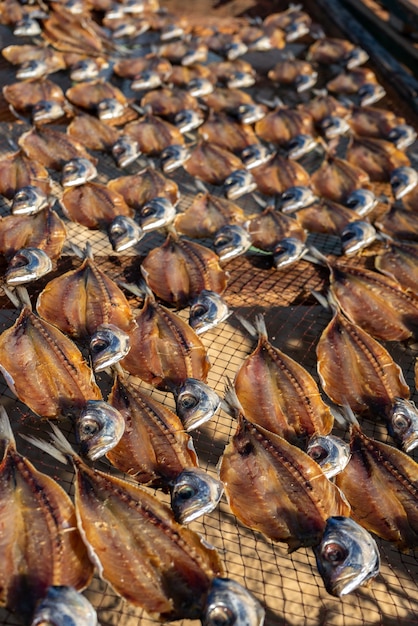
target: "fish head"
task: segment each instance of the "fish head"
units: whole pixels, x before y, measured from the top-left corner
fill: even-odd
[[[83,456],[87,456],[90,460],[95,460],[99,458],[115,447],[123,435],[125,428],[125,420],[119,411],[104,401],[100,400],[88,400],[85,406],[75,418],[76,431],[81,453]]]
[[[113,324],[101,324],[90,338],[89,348],[92,359],[93,368],[95,372],[101,371],[113,365],[123,358],[129,352],[130,344],[129,335]]]
[[[291,213],[300,209],[308,207],[319,200],[318,198],[309,187],[299,185],[301,186],[294,186],[287,189],[282,193],[278,201],[278,208],[284,213]]]
[[[30,626],[97,626],[98,623],[96,611],[87,598],[73,587],[56,585],[48,588],[45,596],[38,604],[34,612]]]
[[[132,14],[136,15],[141,14],[146,10],[148,4],[146,0],[125,0],[123,3],[123,9],[125,14]]]
[[[248,46],[243,42],[238,40],[232,42],[226,47],[225,51],[225,55],[227,59],[231,61],[236,59],[248,52]]]
[[[214,510],[218,504],[223,493],[223,483],[200,468],[194,467],[183,470],[172,483],[171,490],[171,505],[176,521],[182,524],[187,524],[201,516]]]
[[[207,54],[207,47],[203,44],[194,48],[190,48],[183,56],[181,60],[181,65],[187,67],[200,62],[205,61]]]
[[[227,318],[230,314],[227,304],[219,294],[213,291],[207,290],[202,290],[198,296],[192,300],[190,305],[189,320],[189,324],[197,334],[201,334],[212,328]]]
[[[163,41],[169,41],[173,39],[179,38],[183,38],[185,35],[185,31],[180,25],[173,22],[174,23],[169,23],[163,26],[160,31],[160,39]]]
[[[11,208],[11,213],[14,215],[33,215],[40,212],[40,211],[49,207],[49,201],[47,196],[41,188],[33,185],[27,185],[17,190],[13,198]]]
[[[22,63],[18,69],[16,73],[17,79],[22,80],[30,79],[39,78],[48,74],[48,65],[44,60],[40,59],[31,59]]]
[[[299,260],[307,253],[308,249],[303,241],[294,237],[286,237],[277,243],[273,251],[273,262],[276,269],[281,269]]]
[[[173,204],[166,197],[155,197],[143,205],[138,211],[140,226],[143,231],[148,232],[166,226],[171,223],[172,223],[176,215],[176,210]]]
[[[183,134],[195,129],[202,125],[204,121],[202,114],[195,110],[191,109],[184,109],[176,114],[174,118],[174,123],[181,133]]]
[[[122,135],[113,145],[111,151],[113,157],[120,168],[126,167],[137,159],[141,154],[138,143],[136,140],[128,135]]]
[[[213,579],[208,595],[202,621],[202,626],[217,626],[221,625],[228,626],[264,626],[265,611],[260,602],[244,587],[235,581],[231,579],[217,577]]]
[[[259,143],[255,143],[245,147],[242,151],[240,156],[242,161],[247,169],[251,169],[260,165],[267,162],[271,158],[271,153],[265,145]]]
[[[318,144],[316,140],[312,135],[306,134],[298,134],[291,139],[286,145],[285,147],[287,151],[287,158],[292,160],[296,160],[307,154],[316,148]]]
[[[156,71],[150,70],[143,70],[134,77],[131,82],[130,87],[132,91],[138,91],[156,89],[162,85],[162,80],[160,75]]]
[[[110,97],[102,99],[97,105],[97,111],[99,119],[103,121],[116,119],[120,117],[124,114],[125,110],[125,104],[119,101],[115,98]]]
[[[214,249],[221,261],[229,260],[246,252],[252,246],[251,236],[247,229],[243,226],[236,224],[227,224],[220,228],[216,233],[213,240]]]
[[[229,76],[226,83],[228,88],[233,89],[239,89],[251,87],[255,84],[255,77],[251,73],[243,71],[236,71]]]
[[[130,217],[120,215],[115,217],[109,226],[108,231],[108,237],[114,251],[117,252],[121,252],[137,244],[142,238],[144,234],[139,225]]]
[[[333,115],[329,115],[324,117],[319,124],[322,131],[327,139],[331,139],[335,137],[338,137],[347,133],[351,130],[349,123],[342,117]]]
[[[69,187],[82,185],[93,179],[97,176],[97,170],[94,164],[88,159],[81,157],[72,159],[64,164],[61,174],[61,184],[65,187]]]
[[[395,144],[396,148],[400,150],[404,150],[410,146],[416,141],[417,137],[417,133],[413,126],[406,124],[399,124],[391,129],[387,136],[387,139]]]
[[[382,85],[375,83],[365,83],[358,89],[357,93],[359,100],[360,106],[369,106],[377,102],[383,98],[386,94],[386,92]]]
[[[197,77],[190,80],[186,87],[187,92],[194,97],[198,97],[212,93],[214,90],[214,86],[212,82],[205,78]]]
[[[368,54],[363,48],[359,47],[354,47],[350,52],[345,58],[345,65],[347,70],[351,70],[360,66],[367,62],[369,58]]]
[[[371,212],[376,205],[378,201],[373,191],[369,190],[370,189],[359,188],[350,193],[345,200],[344,205],[353,210],[357,213],[362,217],[366,215]]]
[[[327,591],[334,596],[340,597],[353,591],[366,582],[378,575],[380,566],[380,558],[376,542],[368,532],[350,518],[338,516],[328,518],[323,536],[319,545],[314,548],[318,569],[324,581]]]
[[[95,79],[99,76],[100,68],[97,62],[92,58],[85,58],[79,60],[71,66],[70,75],[70,79],[75,82],[81,82]]]
[[[407,166],[403,166],[393,169],[390,176],[390,185],[394,196],[397,201],[406,195],[415,188],[418,182],[418,173],[414,168]]]
[[[116,39],[126,37],[139,36],[144,33],[148,31],[150,27],[149,23],[144,20],[140,25],[134,22],[128,22],[122,23],[113,29],[112,33],[112,37]]]
[[[240,104],[235,112],[235,115],[242,124],[252,124],[264,118],[266,114],[266,111],[264,107],[260,105],[247,103],[249,104]]]
[[[234,200],[244,195],[253,191],[257,188],[257,184],[251,173],[245,169],[240,169],[233,172],[225,179],[224,184],[225,195],[227,199]]]
[[[299,93],[305,92],[315,85],[318,79],[318,74],[315,70],[307,74],[301,74],[297,77],[295,81],[296,91]]]
[[[5,275],[5,280],[8,285],[19,285],[34,281],[47,274],[52,270],[52,261],[44,250],[36,248],[24,248],[17,251],[10,260]]]
[[[21,19],[16,22],[13,30],[13,34],[18,37],[34,37],[40,35],[42,31],[41,27],[38,21],[30,16],[31,15],[26,14]]]
[[[64,0],[66,1],[62,2],[62,6],[70,13],[74,15],[80,15],[85,11],[85,7],[83,2],[81,1],[83,0]]]
[[[32,120],[34,123],[47,122],[59,119],[65,115],[65,110],[58,101],[52,100],[40,100],[32,107],[31,112]]]
[[[194,430],[204,423],[211,419],[219,408],[221,402],[219,396],[212,390],[210,386],[200,380],[192,378],[186,378],[183,382],[175,391],[176,413],[180,418],[187,432]]]
[[[321,469],[329,479],[341,472],[345,468],[349,461],[351,456],[350,446],[342,439],[333,435],[313,435],[307,445],[306,451],[309,456],[320,465]]]
[[[343,253],[344,255],[349,256],[355,254],[369,245],[376,240],[377,232],[371,223],[363,220],[357,220],[347,224],[341,232],[341,242]]]
[[[402,448],[407,454],[418,446],[418,412],[417,408],[413,402],[402,398],[396,398],[391,407],[388,417],[388,425],[391,436],[401,444]]]
[[[164,173],[169,173],[176,170],[184,164],[191,156],[190,152],[186,146],[179,144],[173,144],[166,147],[162,152],[160,156],[161,166]]]

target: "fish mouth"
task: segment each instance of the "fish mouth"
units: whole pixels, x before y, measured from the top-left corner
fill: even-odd
[[[402,442],[402,448],[404,452],[408,453],[415,449],[418,445],[418,433],[413,433]]]

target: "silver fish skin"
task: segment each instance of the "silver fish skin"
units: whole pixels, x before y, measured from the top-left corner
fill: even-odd
[[[185,34],[184,29],[177,24],[173,23],[169,23],[163,27],[160,31],[160,39],[163,41],[167,41],[178,38],[182,38]]]
[[[235,224],[227,224],[219,229],[214,236],[213,243],[215,251],[218,255],[220,261],[226,261],[241,255],[245,253],[252,245],[251,237],[247,229],[243,226]]]
[[[248,49],[247,45],[242,42],[238,41],[232,43],[228,45],[225,51],[225,55],[228,60],[234,60],[247,53]]]
[[[252,124],[264,118],[266,114],[265,110],[262,106],[255,104],[241,104],[237,110],[234,114],[237,119],[243,124]]]
[[[202,125],[204,121],[204,117],[195,110],[188,109],[184,109],[175,115],[174,120],[174,124],[180,131],[183,134],[187,133],[197,128]]]
[[[415,449],[418,445],[418,409],[412,401],[401,398],[395,398],[387,416],[388,429],[390,434],[401,446],[404,452],[408,453]]]
[[[296,90],[298,93],[302,93],[312,88],[316,83],[318,79],[318,72],[314,71],[308,74],[300,74],[297,78],[295,82]]]
[[[143,205],[138,212],[138,215],[141,229],[145,232],[149,232],[168,225],[171,224],[176,216],[176,210],[174,205],[165,197],[155,197]]]
[[[323,579],[327,591],[334,596],[341,597],[350,593],[369,580],[374,578],[378,575],[380,567],[380,558],[377,545],[371,534],[351,519],[343,516],[335,516],[329,518],[320,544],[314,548],[318,570]]]
[[[151,70],[144,70],[138,74],[131,82],[130,87],[132,91],[144,91],[149,90],[156,89],[162,86],[163,82],[160,75],[156,72]]]
[[[244,195],[253,191],[258,187],[251,173],[244,169],[240,169],[233,172],[225,179],[224,184],[225,195],[227,199],[234,200]]]
[[[408,166],[403,166],[394,169],[391,173],[389,182],[395,199],[398,200],[402,198],[415,188],[418,183],[418,174],[416,170]]]
[[[201,334],[212,328],[227,319],[231,313],[230,312],[228,306],[222,297],[216,292],[208,290],[202,290],[198,296],[192,300],[190,305],[189,320],[189,324],[197,334]]]
[[[36,103],[32,108],[31,112],[32,122],[36,124],[37,123],[51,122],[59,119],[65,115],[65,111],[59,102],[52,100],[41,100]]]
[[[98,626],[97,614],[94,608],[86,597],[72,587],[64,586],[50,586],[45,596],[38,605],[35,611],[29,626]]]
[[[403,150],[407,148],[413,144],[417,138],[417,133],[415,129],[410,125],[406,124],[399,124],[390,130],[387,136],[387,139],[395,144],[395,145],[399,150]]]
[[[378,233],[371,223],[363,220],[356,220],[356,221],[348,223],[341,232],[341,242],[343,254],[347,256],[353,255],[366,247],[375,241]]]
[[[15,26],[13,30],[13,35],[20,37],[34,37],[40,35],[42,31],[41,27],[38,21],[34,19],[28,15],[25,15],[22,19],[16,22]]]
[[[338,137],[347,133],[352,129],[349,124],[344,118],[337,116],[330,115],[323,118],[319,124],[321,130],[327,139],[331,139],[335,137]]]
[[[97,177],[97,170],[94,164],[88,159],[80,157],[72,159],[63,165],[61,176],[61,182],[62,186],[67,187],[79,186]]]
[[[279,242],[278,242],[273,251],[273,262],[276,269],[281,269],[301,259],[308,251],[308,249],[303,241],[294,237],[285,237]]]
[[[113,145],[111,151],[114,159],[118,167],[122,168],[126,167],[135,161],[141,154],[139,147],[138,142],[128,135],[122,135]]]
[[[368,189],[359,188],[353,191],[345,200],[344,204],[349,208],[355,211],[359,216],[363,217],[370,213],[377,204],[378,200],[375,195],[374,192]]]
[[[16,73],[16,79],[21,80],[39,78],[48,74],[48,66],[46,62],[41,59],[31,59],[21,64]]]
[[[219,626],[219,624],[233,624],[237,626],[263,626],[265,617],[265,610],[259,601],[244,587],[235,581],[231,579],[217,577],[214,578],[208,594],[204,615],[202,619],[202,626]]]
[[[108,120],[112,120],[121,117],[124,113],[126,108],[124,104],[120,102],[115,98],[106,98],[98,103],[97,108],[97,113],[100,120],[104,121]]]
[[[34,281],[47,274],[52,270],[52,262],[48,255],[43,250],[36,248],[24,248],[16,252],[9,262],[8,268],[5,273],[5,280],[8,285],[20,285]]]
[[[316,140],[312,135],[304,134],[299,134],[294,137],[286,144],[285,148],[287,151],[287,158],[293,160],[297,160],[303,156],[307,154],[317,148],[318,144]]]
[[[124,357],[128,353],[130,348],[129,335],[113,324],[103,324],[98,326],[95,332],[90,339],[89,348],[92,359],[93,370],[96,372],[102,371],[115,364]]]
[[[76,82],[82,82],[97,79],[100,73],[100,68],[96,61],[92,58],[86,58],[78,61],[73,65],[71,66],[70,73],[70,77],[71,81]]]
[[[200,380],[192,378],[186,378],[180,386],[174,390],[176,406],[176,412],[183,424],[187,433],[194,430],[211,419],[220,407],[221,401],[219,397],[210,386]]]
[[[368,53],[364,49],[359,47],[355,47],[345,58],[345,65],[348,70],[351,70],[360,66],[367,62],[369,58]]]
[[[201,516],[214,510],[218,504],[223,493],[223,483],[199,468],[194,467],[182,471],[173,482],[171,489],[171,505],[176,521],[183,524],[187,524]]]
[[[160,159],[162,169],[164,173],[170,173],[183,166],[183,165],[191,156],[190,152],[186,146],[178,144],[173,144],[168,146],[161,152]]]
[[[377,102],[383,98],[386,94],[386,92],[382,85],[373,83],[366,83],[360,87],[357,93],[359,101],[360,106],[369,106]]]
[[[122,216],[118,215],[111,223],[108,230],[108,237],[114,251],[117,252],[121,252],[135,245],[143,238],[144,234],[139,225],[131,218],[127,216]]]
[[[250,87],[254,85],[256,81],[255,77],[251,73],[241,71],[237,71],[231,75],[226,82],[226,86],[231,89],[239,89],[246,88]]]
[[[27,185],[17,190],[13,198],[11,208],[11,213],[14,215],[34,215],[49,207],[50,204],[47,196],[43,190],[33,185]]]
[[[247,170],[250,170],[261,165],[269,160],[272,154],[268,148],[262,144],[257,143],[248,146],[242,150],[240,157],[245,166]]]
[[[212,93],[214,90],[214,86],[212,82],[207,79],[203,78],[196,77],[189,81],[186,87],[186,91],[191,95],[195,97],[198,97]]]
[[[345,468],[351,458],[350,445],[339,437],[332,435],[313,435],[307,445],[306,451],[309,456],[319,464],[323,472],[329,479],[341,472]]]
[[[119,442],[124,432],[125,426],[125,420],[119,411],[103,400],[88,400],[84,408],[75,419],[76,432],[81,454],[91,460],[95,460],[106,454],[110,450]]]
[[[318,201],[319,199],[309,187],[303,186],[298,186],[290,187],[282,193],[277,202],[277,208],[284,213],[292,213],[300,209],[305,208]]]

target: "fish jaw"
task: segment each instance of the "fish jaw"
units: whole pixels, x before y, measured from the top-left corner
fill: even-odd
[[[206,471],[196,468],[185,469],[173,482],[171,493],[171,505],[176,521],[182,524],[187,524],[205,514],[210,512],[215,509],[218,504],[223,493],[223,485],[221,481],[211,476]]]

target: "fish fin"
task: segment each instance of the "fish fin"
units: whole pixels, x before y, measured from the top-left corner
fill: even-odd
[[[116,281],[119,286],[125,289],[134,295],[145,300],[146,297],[151,297],[154,301],[155,297],[152,291],[146,282],[145,278],[139,278],[138,282],[137,284],[131,283],[127,283],[121,280]]]
[[[238,314],[236,314],[236,317],[242,325],[252,338],[256,339],[258,336],[258,332],[256,327],[247,320]]]
[[[360,427],[359,422],[350,405],[345,401],[342,407],[342,411],[338,411],[338,418],[337,415],[337,411],[334,412],[332,408],[331,409],[335,418],[341,425],[344,424],[350,426],[348,427],[355,426]]]
[[[233,382],[227,377],[227,382],[225,386],[225,392],[224,399],[221,403],[223,410],[233,417],[237,416],[238,413],[243,414],[243,409],[240,403],[237,395],[235,390]]]
[[[9,417],[4,406],[0,406],[0,438],[9,442],[15,446],[15,438],[11,426]]]
[[[22,434],[20,436],[57,460],[65,464],[68,462],[67,457],[75,454],[71,446],[61,431],[55,424],[51,423],[51,427],[53,431],[51,435],[51,442],[49,443],[31,436]]]
[[[304,256],[304,259],[316,264],[325,266],[330,268],[329,262],[327,257],[314,246],[312,245],[307,245],[307,252]]]

